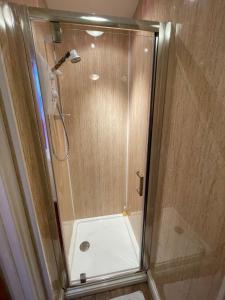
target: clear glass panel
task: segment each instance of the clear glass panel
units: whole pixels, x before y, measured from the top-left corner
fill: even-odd
[[[67,264],[70,280],[73,284],[80,283],[81,278],[86,278],[87,282],[99,278],[140,270],[145,181],[149,123],[151,77],[153,56],[154,38],[151,33],[107,29],[101,30],[94,28],[61,23],[62,35],[62,43],[53,43],[51,39],[52,31],[48,23],[34,22],[33,28],[40,81],[45,105],[45,113],[48,120],[48,137],[50,142],[55,184],[58,198],[58,205]],[[65,61],[56,71],[51,69],[68,51],[69,53]]]

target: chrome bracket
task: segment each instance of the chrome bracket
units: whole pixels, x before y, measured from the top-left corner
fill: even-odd
[[[86,273],[81,273],[80,276],[80,282],[81,284],[86,283]]]
[[[52,27],[52,41],[55,43],[61,43],[62,41],[62,30],[59,22],[57,21],[51,21]]]

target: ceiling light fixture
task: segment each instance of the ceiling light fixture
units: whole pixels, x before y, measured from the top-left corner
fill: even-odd
[[[101,31],[87,30],[86,33],[94,37],[98,37],[102,35],[103,35],[104,32]]]

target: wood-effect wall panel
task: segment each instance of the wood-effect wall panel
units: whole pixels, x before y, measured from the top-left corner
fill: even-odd
[[[66,158],[67,148],[65,137],[64,129],[58,113],[57,108],[50,114],[52,100],[49,93],[45,89],[54,89],[58,92],[56,76],[51,83],[50,76],[50,69],[55,65],[54,54],[54,45],[51,41],[52,32],[49,24],[45,22],[33,22],[33,28],[36,51],[37,51],[37,57],[39,64],[39,71],[47,73],[46,79],[49,81],[49,84],[44,84],[44,88],[42,85],[43,99],[46,109],[46,118],[50,128],[48,137],[51,145],[52,152],[53,168],[60,212],[61,221],[64,222],[74,220],[72,192],[70,184],[70,177],[68,161]],[[43,61],[40,63],[40,56]],[[60,107],[60,100],[57,101]],[[41,84],[43,83],[41,79]]]
[[[68,132],[71,146],[69,160],[71,176],[71,183],[73,191],[75,212],[77,218],[93,217],[121,213],[125,204],[126,174],[126,150],[127,128],[128,88],[127,74],[128,70],[128,36],[123,34],[106,32],[100,37],[96,38],[90,36],[85,31],[68,28],[67,24],[63,30],[63,43],[56,46],[56,51],[58,60],[67,50],[76,48],[81,57],[81,62],[74,64],[67,62],[61,69],[63,74],[60,78],[60,88],[62,97],[63,111],[71,116],[66,117],[66,125]],[[100,76],[98,80],[91,80],[92,73]],[[93,42],[96,48],[90,48]]]
[[[32,7],[39,7],[43,8],[47,7],[46,2],[45,0],[14,0],[10,1],[7,2],[10,2],[15,3],[19,5],[24,5]]]
[[[225,187],[224,183],[225,171],[224,149],[225,145],[224,132],[225,115],[224,110],[224,100],[225,88],[224,79],[225,71],[223,63],[225,56],[225,42],[224,38],[225,28],[225,1],[183,1],[145,0],[140,1],[136,16],[143,19],[165,21],[172,20],[175,33],[169,61],[167,95],[165,106],[162,144],[159,174],[158,191],[154,221],[154,227],[151,251],[151,269],[163,299],[184,300],[206,299],[204,300],[224,299],[224,261],[225,223],[224,219],[225,209]]]
[[[49,90],[54,89],[59,92],[58,89],[57,79],[55,76],[54,80],[50,80],[50,69],[55,65],[54,54],[54,45],[51,40],[52,31],[50,25],[46,22],[33,22],[32,26],[33,30],[36,51],[36,55],[39,69],[39,74],[42,91],[43,100],[46,110],[46,119],[49,125],[49,132],[48,137],[50,145],[54,179],[58,202],[57,203],[58,211],[62,227],[62,232],[66,253],[68,253],[72,234],[73,222],[75,218],[73,203],[73,199],[70,176],[69,163],[66,155],[68,150],[67,147],[63,125],[56,108],[53,109],[51,94]],[[58,100],[58,104],[60,107],[60,100]]]

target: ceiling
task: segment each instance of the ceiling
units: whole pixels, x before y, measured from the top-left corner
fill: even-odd
[[[67,10],[79,12],[90,13],[94,13],[104,15],[118,16],[123,17],[132,17],[135,11],[137,6],[138,0],[46,0],[47,6],[48,8],[60,10]]]

